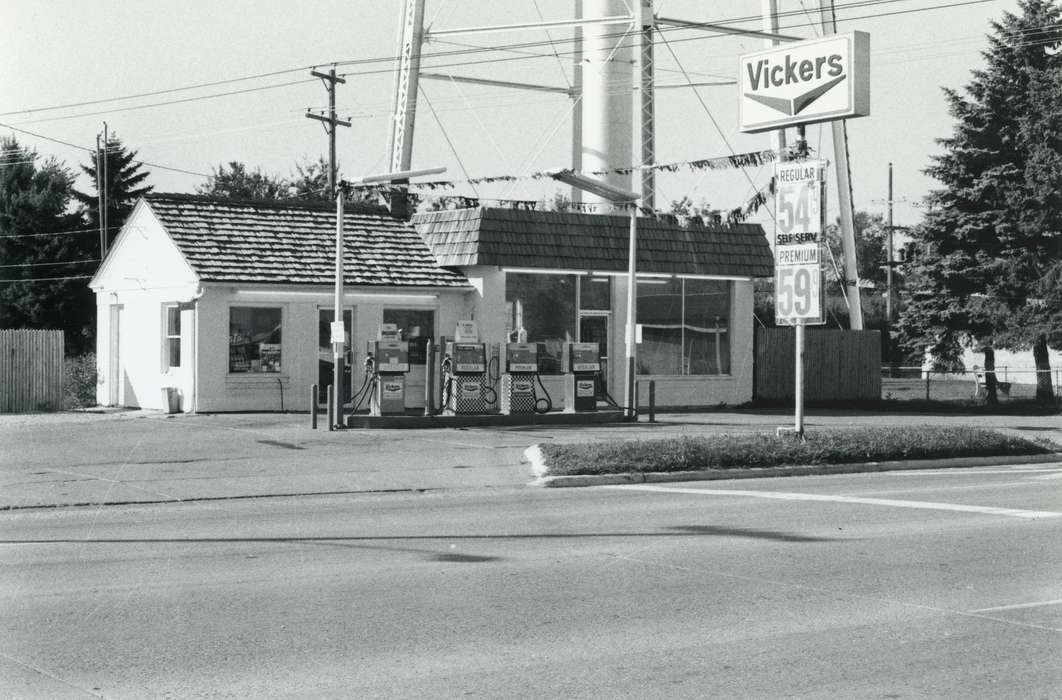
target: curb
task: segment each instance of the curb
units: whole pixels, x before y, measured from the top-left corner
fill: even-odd
[[[922,470],[948,468],[965,468],[1000,465],[1038,464],[1056,462],[1062,462],[1062,453],[989,457],[974,457],[856,463],[804,466],[788,466],[757,468],[715,469],[691,471],[559,476],[551,476],[540,447],[536,444],[525,450],[524,456],[536,478],[528,485],[544,487],[580,487],[606,485],[760,478],[868,473],[887,471]]]

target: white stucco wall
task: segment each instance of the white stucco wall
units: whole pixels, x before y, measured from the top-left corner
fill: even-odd
[[[104,264],[90,284],[97,296],[97,354],[99,380],[97,398],[100,404],[163,409],[162,387],[176,387],[182,396],[182,410],[191,410],[194,311],[189,308],[181,312],[182,334],[182,366],[172,369],[163,367],[164,327],[165,321],[164,304],[192,301],[199,288],[197,278],[150,210],[141,203],[133,212],[117,238]],[[112,328],[113,309],[118,309],[119,327]]]
[[[324,288],[318,290],[256,286],[206,285],[206,293],[199,301],[198,324],[198,411],[274,411],[287,410],[307,411],[309,407],[311,386],[319,381],[318,350],[318,310],[334,308],[332,293]],[[355,288],[346,293],[346,309],[353,310],[352,358],[353,362],[352,389],[356,393],[365,381],[364,366],[367,341],[376,340],[385,309],[426,309],[435,311],[435,337],[452,331],[463,305],[464,292],[442,290],[362,289]],[[231,307],[256,307],[281,309],[281,371],[277,373],[229,373],[229,316]],[[426,381],[423,369],[417,368],[407,376],[406,403],[408,408],[423,408]]]

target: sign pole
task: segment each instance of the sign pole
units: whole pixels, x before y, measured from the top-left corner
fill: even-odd
[[[795,418],[794,429],[797,436],[802,439],[804,435],[804,366],[805,324],[801,322],[795,326]]]
[[[795,364],[794,375],[795,381],[794,396],[795,407],[794,412],[794,429],[797,437],[803,441],[804,435],[804,357],[805,335],[806,326],[803,319],[796,321],[795,334]],[[806,125],[802,123],[797,125],[797,149],[801,157],[807,157]]]

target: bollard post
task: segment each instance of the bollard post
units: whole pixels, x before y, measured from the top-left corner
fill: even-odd
[[[327,386],[327,412],[328,430],[332,432],[335,428],[335,416],[334,393],[334,388],[331,384]]]
[[[928,401],[930,400],[930,380],[931,372],[927,370],[926,374],[925,385],[925,400]]]
[[[641,381],[632,380],[633,387],[632,396],[632,404],[629,408],[629,420],[633,422],[638,422],[638,412],[640,388]]]
[[[310,401],[311,429],[317,430],[318,426],[318,412],[319,392],[319,388],[317,384],[311,384]]]
[[[649,390],[648,403],[649,423],[655,423],[655,380],[649,380],[648,386]]]

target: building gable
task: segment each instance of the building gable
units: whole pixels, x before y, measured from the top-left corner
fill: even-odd
[[[88,285],[96,290],[146,289],[151,288],[181,287],[198,284],[199,278],[174,242],[167,234],[162,224],[149,206],[142,199],[127,219],[102,264]]]

